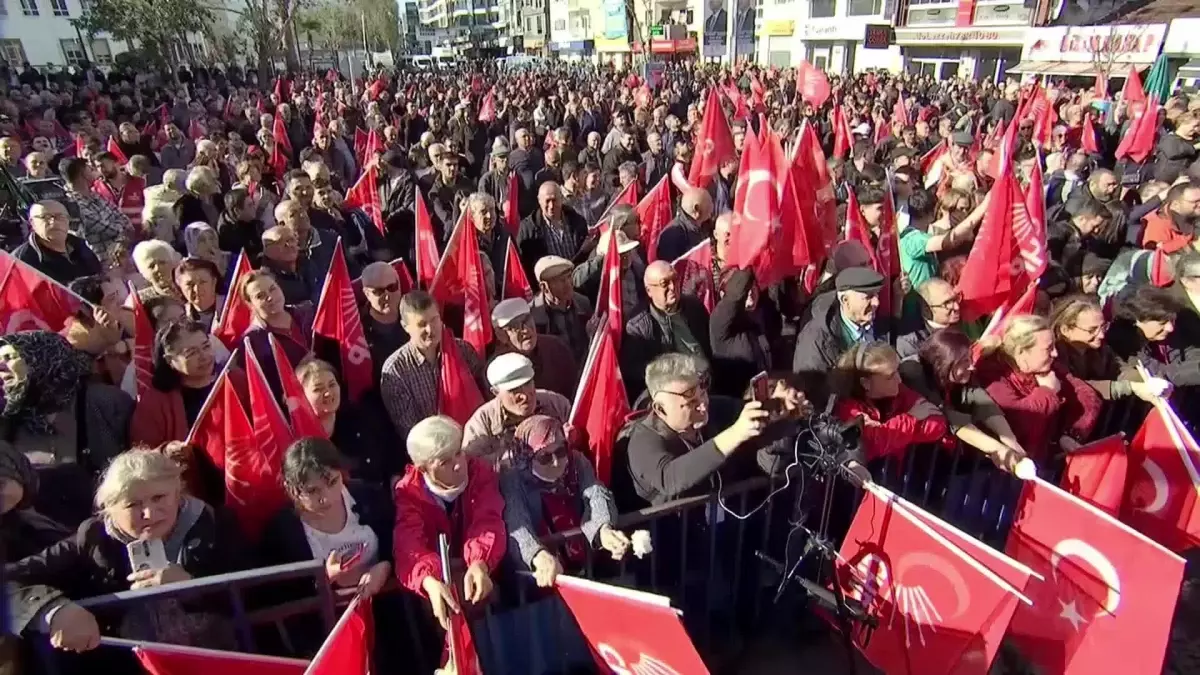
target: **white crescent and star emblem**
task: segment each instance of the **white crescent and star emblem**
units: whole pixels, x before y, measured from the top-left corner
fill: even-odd
[[[1072,556],[1083,560],[1093,569],[1107,588],[1105,599],[1095,617],[1109,616],[1114,615],[1120,603],[1121,588],[1119,574],[1109,559],[1092,545],[1080,539],[1064,539],[1056,544],[1051,551],[1051,570],[1053,578],[1057,582],[1059,565],[1064,558]],[[1080,612],[1076,600],[1064,601],[1060,598],[1061,611],[1059,616],[1072,624],[1076,632],[1087,620]]]
[[[49,326],[36,315],[28,310],[21,309],[16,311],[9,315],[5,328],[5,333],[13,333],[25,330],[41,330],[50,331]]]
[[[1164,471],[1157,463],[1148,457],[1143,459],[1142,464],[1143,469],[1149,477],[1154,489],[1154,498],[1147,504],[1136,508],[1141,511],[1151,514],[1156,514],[1162,511],[1167,505],[1169,496],[1169,484]]]

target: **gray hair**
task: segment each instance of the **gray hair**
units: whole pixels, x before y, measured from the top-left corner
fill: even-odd
[[[477,208],[485,208],[495,212],[497,206],[495,198],[488,194],[483,192],[474,192],[468,198],[468,208],[474,210]]]
[[[682,382],[692,385],[698,384],[704,376],[704,370],[696,358],[690,355],[679,353],[666,353],[656,358],[646,367],[645,376],[646,387],[652,396],[665,389],[668,384],[675,382]]]
[[[144,277],[148,276],[144,266],[144,261],[153,256],[161,255],[174,263],[180,262],[180,255],[171,245],[164,241],[156,239],[151,239],[140,242],[133,247],[132,257],[138,270]]]
[[[94,497],[95,506],[102,511],[116,507],[128,494],[135,484],[140,483],[174,480],[181,483],[182,469],[176,462],[158,451],[143,447],[133,449],[118,455],[104,471]]]
[[[187,191],[195,193],[210,188],[219,190],[218,179],[215,171],[211,168],[207,166],[200,165],[191,168],[187,175],[185,186]]]
[[[406,440],[407,451],[413,464],[420,469],[430,467],[434,462],[452,457],[462,450],[463,428],[449,416],[439,415],[425,418],[416,424],[410,431]]]

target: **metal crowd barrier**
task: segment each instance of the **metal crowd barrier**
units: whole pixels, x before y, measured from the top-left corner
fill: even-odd
[[[788,565],[797,561],[804,542],[792,525],[806,513],[805,526],[816,528],[814,501],[824,495],[819,487],[793,474],[791,488],[779,492],[783,477],[758,477],[725,486],[721,493],[682,499],[620,515],[617,527],[626,532],[648,529],[655,550],[650,556],[613,561],[607,552],[586,547],[586,560],[568,574],[669,596],[684,613],[684,622],[700,652],[715,670],[736,656],[765,627],[796,619],[794,608],[774,603],[780,597],[779,574],[756,559],[756,550]],[[489,675],[595,672],[592,656],[570,615],[556,595],[536,587],[529,574],[507,560],[495,577],[495,589],[488,604],[469,616],[483,671]],[[296,645],[288,640],[285,622],[294,617],[318,612],[327,631],[335,621],[335,599],[319,560],[198,579],[157,589],[124,592],[80,601],[89,608],[112,607],[153,598],[190,598],[219,593],[228,593],[240,649],[256,651],[255,627],[274,626],[282,636],[288,657],[311,653],[317,645]],[[958,515],[965,506],[1010,498],[1010,493],[993,494],[996,476],[1005,479],[980,452],[960,444],[955,448],[916,446],[902,456],[871,464],[874,480],[986,542],[995,544],[1004,531],[1005,513],[991,514],[973,527]],[[378,644],[403,643],[405,672],[432,672],[442,658],[442,633],[436,629],[426,600],[393,585],[376,599]],[[251,588],[283,581],[312,578],[319,593],[270,607],[249,609],[242,593]],[[1097,438],[1121,431],[1131,438],[1149,408],[1135,399],[1107,405],[1092,435]],[[861,497],[860,489],[845,481],[835,482],[827,533],[838,544]],[[576,530],[554,534],[544,542],[553,548],[580,533]],[[953,494],[947,476],[964,481]],[[718,501],[738,515],[725,514]]]

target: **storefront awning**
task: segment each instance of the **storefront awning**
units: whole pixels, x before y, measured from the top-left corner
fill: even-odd
[[[1094,63],[1079,62],[1029,61],[1022,61],[1006,70],[1011,73],[1035,74],[1055,76],[1095,76],[1096,68]]]

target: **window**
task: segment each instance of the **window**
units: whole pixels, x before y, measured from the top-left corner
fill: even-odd
[[[7,6],[5,0],[0,0],[0,16],[7,16],[8,14]]]
[[[51,0],[51,4],[54,16],[60,16],[62,17],[69,16],[69,9],[66,0]]]
[[[78,65],[87,60],[87,56],[79,40],[75,39],[61,39],[60,44],[62,51],[67,63],[74,65]]]
[[[536,27],[535,34],[543,34],[544,30],[543,20],[541,16],[536,17]]]
[[[810,14],[811,18],[829,18],[835,16],[835,0],[813,0],[810,4]]]
[[[39,16],[39,9],[37,5],[37,0],[20,0],[23,14],[26,16]]]
[[[867,16],[880,14],[882,10],[882,0],[849,0],[847,16]]]
[[[91,42],[91,49],[96,63],[102,65],[109,65],[113,63],[113,58],[110,46],[107,39],[96,39]]]
[[[27,61],[21,40],[17,39],[2,39],[0,42],[0,61],[2,61],[11,67],[19,67]]]

